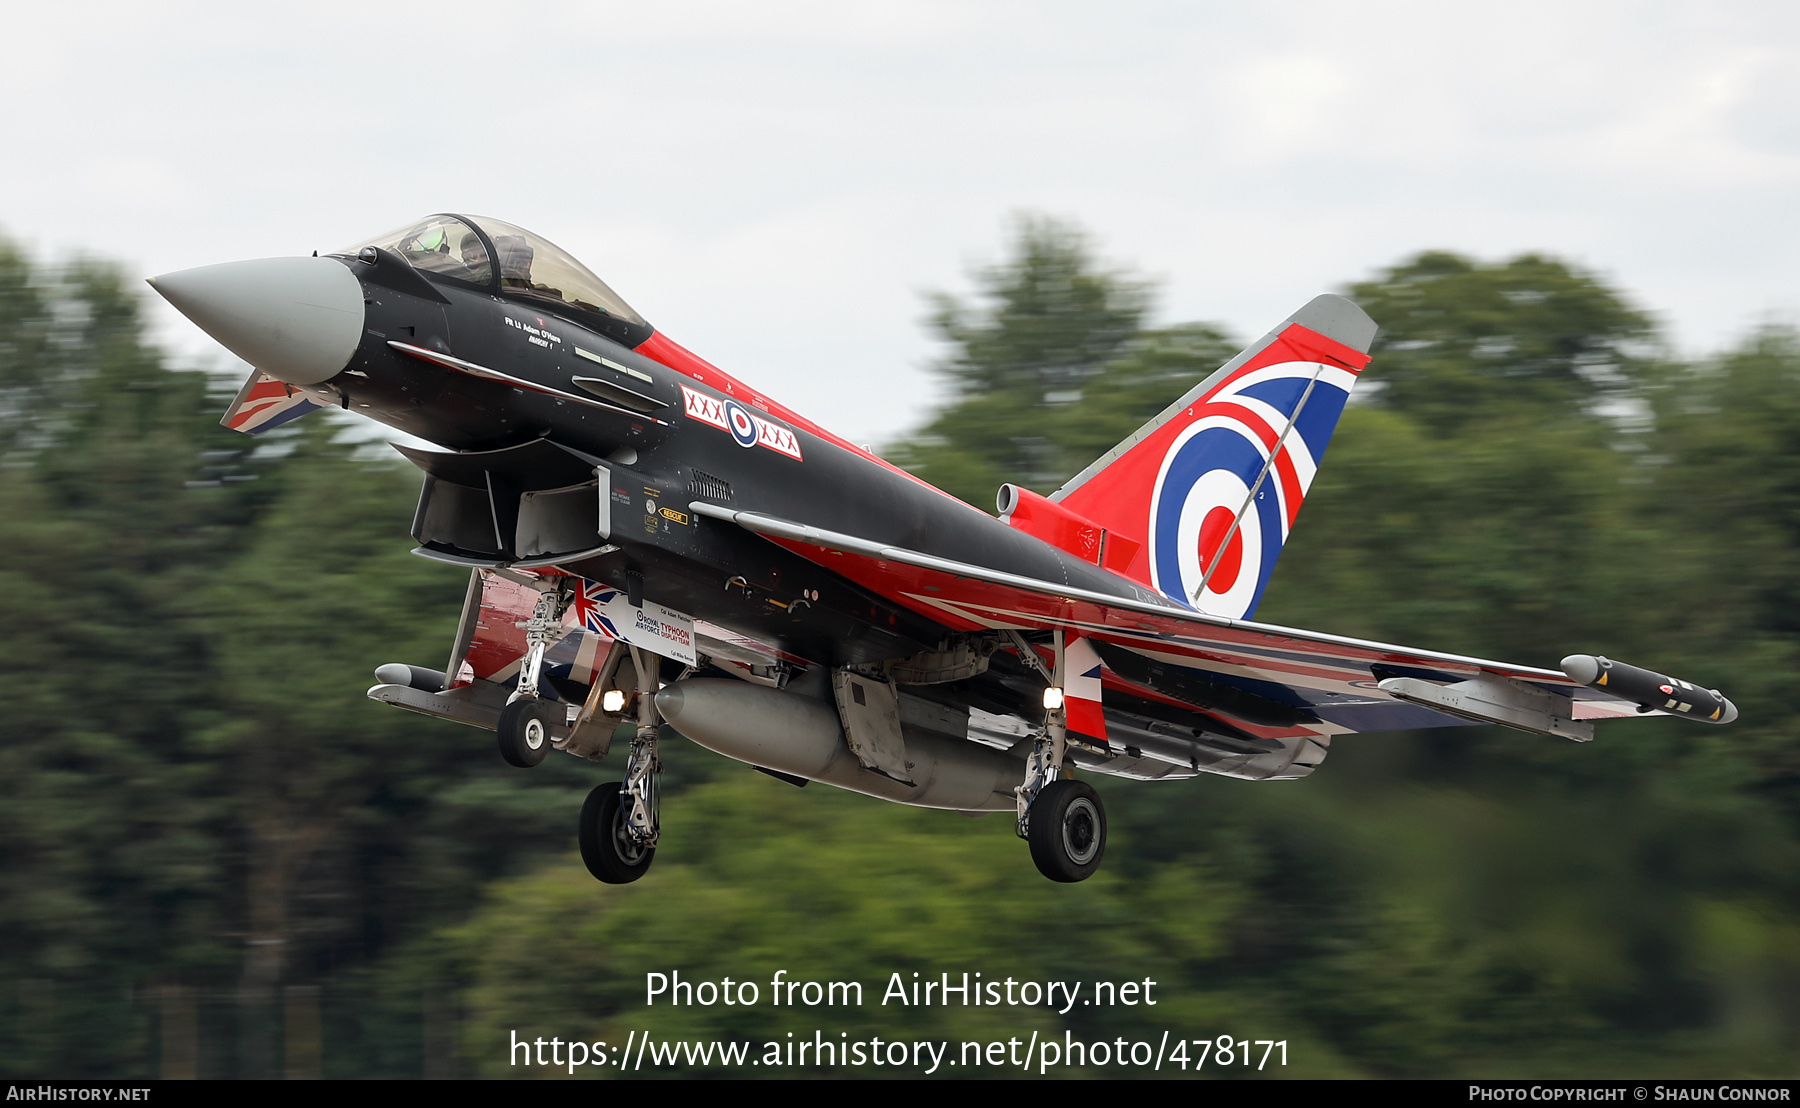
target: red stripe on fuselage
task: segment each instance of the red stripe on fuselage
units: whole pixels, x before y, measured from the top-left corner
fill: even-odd
[[[742,399],[830,444],[867,459],[923,487],[961,504],[960,500],[866,450],[838,436],[764,395],[657,331],[636,348],[636,352],[696,381],[724,392],[735,399]]]

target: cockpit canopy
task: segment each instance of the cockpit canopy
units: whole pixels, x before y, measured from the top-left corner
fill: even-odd
[[[648,323],[582,263],[550,242],[519,227],[496,219],[437,214],[386,235],[359,242],[341,253],[352,255],[367,245],[393,250],[422,272],[500,294],[543,302],[552,309],[565,308],[609,316],[648,329]]]

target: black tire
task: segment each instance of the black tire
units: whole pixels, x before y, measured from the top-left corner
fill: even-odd
[[[1033,860],[1042,874],[1054,881],[1069,883],[1082,881],[1096,871],[1104,855],[1106,835],[1106,821],[1103,806],[1095,790],[1084,782],[1062,779],[1051,783],[1040,791],[1029,812],[1029,845]]]
[[[504,760],[510,765],[521,768],[534,767],[543,761],[552,744],[552,726],[562,705],[535,699],[521,699],[506,706],[501,713],[497,729],[499,750]]]
[[[601,882],[609,884],[627,884],[643,876],[653,861],[655,848],[635,847],[627,833],[628,809],[623,805],[622,782],[601,784],[591,791],[582,807],[578,832],[578,842],[583,860],[590,873]]]

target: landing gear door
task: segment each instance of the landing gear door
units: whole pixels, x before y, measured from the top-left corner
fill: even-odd
[[[447,676],[447,687],[467,682],[461,674],[462,666],[475,634],[480,611],[483,592],[483,575],[479,569],[472,568],[458,627],[444,672]]]
[[[886,680],[874,680],[847,670],[833,671],[833,686],[841,722],[849,747],[863,767],[910,786],[916,786],[909,773],[896,689]]]

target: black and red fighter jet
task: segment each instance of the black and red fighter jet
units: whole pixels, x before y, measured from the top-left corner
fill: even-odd
[[[326,405],[361,413],[443,449],[399,448],[425,475],[411,530],[419,555],[471,569],[463,616],[444,669],[382,665],[371,699],[497,731],[504,760],[529,768],[553,748],[598,762],[619,733],[630,738],[624,780],[596,786],[579,814],[585,863],[602,882],[632,882],[650,866],[659,832],[657,747],[664,729],[799,786],[814,780],[904,804],[969,812],[1010,811],[1045,876],[1075,882],[1093,873],[1106,849],[1101,798],[1071,770],[1149,780],[1216,774],[1258,781],[1311,774],[1336,735],[1487,722],[1587,742],[1598,719],[1661,713],[1729,723],[1737,709],[1716,691],[1593,655],[1571,655],[1554,671],[1250,622],[1375,335],[1377,325],[1346,298],[1319,295],[1049,497],[1004,484],[995,519],[814,424],[663,336],[581,263],[542,238],[499,220],[443,214],[329,255],[232,262],[152,278],[158,293],[254,369],[222,423],[253,435]]]

